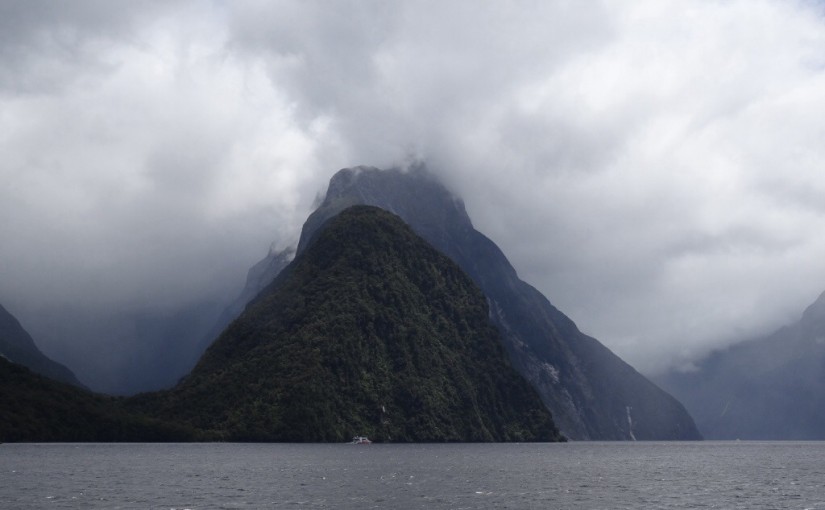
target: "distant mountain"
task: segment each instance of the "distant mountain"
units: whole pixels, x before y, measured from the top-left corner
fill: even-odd
[[[500,249],[489,239],[474,229],[461,200],[452,194],[421,166],[408,172],[360,167],[340,170],[331,180],[324,201],[305,223],[297,251],[302,254],[323,224],[343,210],[355,204],[373,205],[397,214],[417,233],[459,265],[483,291],[490,305],[492,321],[502,333],[504,345],[515,367],[535,387],[563,433],[573,439],[621,440],[626,439],[700,439],[699,434],[692,420],[680,403],[648,380],[594,339],[581,333],[573,322],[558,310],[537,290],[521,280]]]
[[[11,361],[25,366],[37,373],[55,380],[83,387],[72,371],[63,365],[50,359],[41,352],[30,335],[24,329],[17,319],[8,312],[5,308],[0,305],[0,355]]]
[[[735,345],[727,349],[715,352],[699,363],[697,370],[689,373],[671,373],[658,379],[661,384],[679,398],[693,415],[702,434],[709,439],[764,439],[819,440],[825,439],[825,330],[825,292],[803,314],[800,321],[782,328],[770,335]]]
[[[200,344],[230,300],[220,296],[203,296],[202,300],[172,308],[125,306],[117,310],[90,310],[80,302],[46,307],[18,315],[39,346],[70,367],[86,386],[98,392],[116,395],[125,395],[171,387],[190,371],[203,351]]]
[[[85,442],[136,441],[147,442],[192,440],[197,438],[192,429],[168,423],[123,409],[118,399],[94,394],[71,385],[38,375],[21,365],[0,356],[0,442]]]
[[[535,391],[511,366],[496,329],[489,322],[488,304],[483,294],[453,262],[430,246],[397,217],[379,209],[364,206],[347,209],[328,222],[301,251],[294,261],[265,289],[208,349],[191,374],[171,391],[139,396],[130,401],[135,407],[195,426],[215,438],[248,441],[343,441],[361,433],[382,441],[527,441],[560,439],[557,427]]]

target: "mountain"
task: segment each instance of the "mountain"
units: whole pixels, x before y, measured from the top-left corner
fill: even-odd
[[[33,371],[49,378],[82,387],[83,386],[70,369],[61,364],[54,361],[41,352],[32,338],[15,317],[11,314],[0,304],[0,355],[11,361],[25,366]]]
[[[324,201],[305,223],[297,251],[299,255],[307,248],[321,225],[354,203],[376,206],[398,215],[418,234],[460,266],[482,290],[490,304],[491,319],[501,333],[504,345],[515,367],[536,389],[563,433],[573,439],[613,440],[634,439],[655,439],[668,440],[701,438],[692,419],[677,400],[652,383],[596,340],[580,332],[572,320],[559,311],[536,289],[519,279],[517,273],[499,248],[489,239],[474,228],[461,200],[450,192],[421,166],[406,172],[362,167],[341,170],[332,177]]]
[[[688,373],[670,373],[660,378],[659,382],[683,402],[694,417],[702,434],[709,439],[820,440],[825,439],[825,363],[825,292],[805,310],[800,320],[764,337],[737,344],[727,349],[714,352],[698,364],[695,371]]]
[[[361,433],[381,441],[526,441],[562,439],[537,393],[511,366],[496,328],[490,322],[485,296],[455,264],[424,241],[397,217],[377,208],[360,206],[345,210],[326,223],[296,257],[207,350],[191,374],[172,390],[133,398],[133,406],[203,429],[213,438],[248,441],[343,441]]]
[[[122,441],[183,441],[197,438],[192,429],[168,423],[136,413],[125,410],[116,398],[93,394],[75,386],[44,377],[21,365],[0,356],[0,442],[45,442],[49,441],[72,442],[90,441],[99,442]]]

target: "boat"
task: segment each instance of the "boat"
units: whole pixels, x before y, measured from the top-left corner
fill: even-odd
[[[363,436],[354,436],[352,440],[349,444],[370,444],[373,442],[367,438],[369,437]]]

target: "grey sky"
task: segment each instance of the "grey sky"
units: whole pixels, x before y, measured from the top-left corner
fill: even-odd
[[[642,371],[685,364],[711,347],[791,321],[825,289],[825,20],[821,4],[809,1],[465,2],[90,2],[0,1],[0,13],[0,301],[24,320],[68,302],[101,316],[124,308],[173,309],[212,295],[237,293],[248,267],[265,254],[271,242],[292,243],[317,194],[337,169],[358,164],[387,166],[422,157],[464,198],[477,227],[499,243],[521,274],[580,325]]]

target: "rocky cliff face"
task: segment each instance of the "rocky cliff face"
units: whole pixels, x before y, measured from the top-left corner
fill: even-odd
[[[621,440],[628,439],[700,439],[693,421],[679,402],[634,370],[596,340],[581,333],[573,322],[557,309],[537,290],[521,280],[500,249],[489,239],[474,229],[461,200],[451,193],[422,167],[408,172],[360,167],[340,171],[331,179],[324,203],[307,219],[297,251],[301,253],[323,224],[354,203],[373,205],[397,214],[421,236],[460,266],[484,292],[489,303],[491,318],[502,334],[504,345],[515,367],[537,390],[563,433],[573,439]]]
[[[662,385],[682,400],[695,418],[701,432],[709,439],[825,440],[825,406],[821,405],[825,398],[825,292],[807,308],[798,322],[782,328],[772,334],[736,345],[728,349],[715,352],[699,363],[696,371],[688,373],[670,373],[658,379]]]
[[[36,345],[33,339],[23,328],[17,319],[10,314],[6,309],[0,306],[0,354],[9,360],[22,365],[39,374],[52,379],[81,387],[83,386],[69,369],[63,365],[54,361],[43,354]]]

